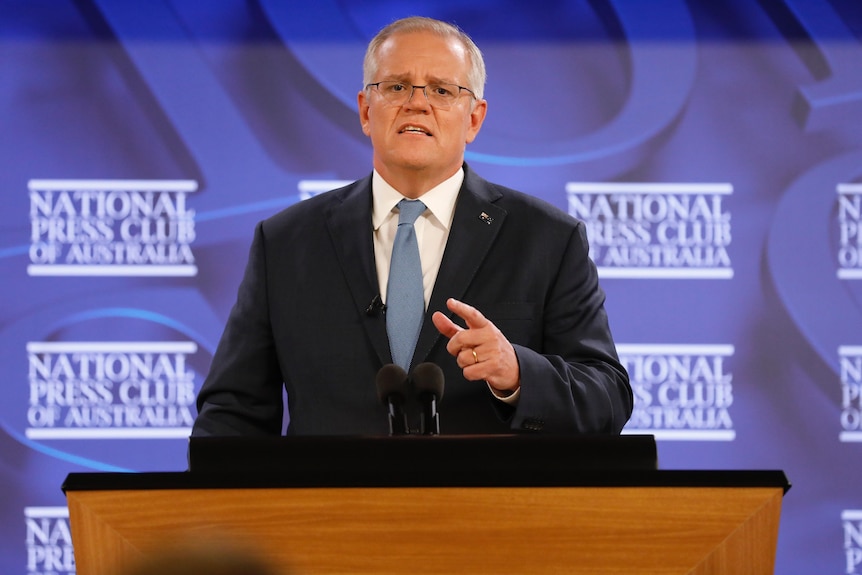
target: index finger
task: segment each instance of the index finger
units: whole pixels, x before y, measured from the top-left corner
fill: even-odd
[[[453,298],[448,298],[447,303],[448,309],[463,319],[469,329],[475,329],[484,327],[489,324],[489,320],[478,310],[470,305]]]

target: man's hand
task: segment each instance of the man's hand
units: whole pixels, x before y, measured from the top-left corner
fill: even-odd
[[[442,313],[438,311],[433,314],[432,321],[440,333],[449,339],[446,350],[456,358],[458,366],[462,368],[465,379],[472,381],[485,381],[502,396],[509,395],[518,389],[520,384],[520,373],[519,366],[513,346],[496,326],[475,308],[451,297],[447,302],[448,309],[463,319],[468,329],[461,328]]]

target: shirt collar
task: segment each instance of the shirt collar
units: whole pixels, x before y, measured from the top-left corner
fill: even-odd
[[[464,179],[464,172],[462,167],[452,176],[425,193],[419,198],[442,226],[448,230],[451,223],[457,197]],[[404,196],[383,179],[383,178],[375,169],[372,178],[372,192],[373,200],[372,217],[373,229],[377,231],[393,213],[395,207]]]

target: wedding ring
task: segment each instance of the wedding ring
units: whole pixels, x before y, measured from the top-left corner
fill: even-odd
[[[474,360],[474,363],[479,363],[478,355],[477,354],[475,350],[476,349],[471,349]]]

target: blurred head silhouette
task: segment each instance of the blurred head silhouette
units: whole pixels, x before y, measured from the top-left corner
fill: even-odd
[[[143,557],[127,570],[123,571],[122,575],[290,575],[290,573],[277,568],[259,554],[248,548],[223,543],[215,544],[211,542],[202,544],[188,543],[167,546]]]

